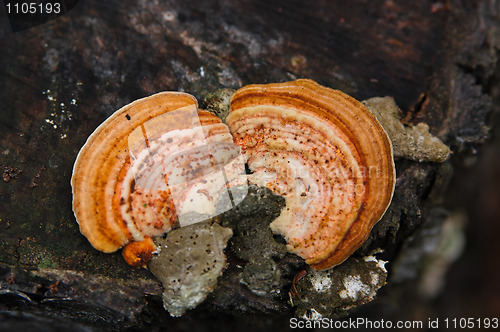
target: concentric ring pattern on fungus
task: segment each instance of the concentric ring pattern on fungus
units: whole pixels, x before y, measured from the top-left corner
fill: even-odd
[[[263,85],[249,85],[237,91],[231,101],[231,112],[226,120],[236,144],[241,145],[249,167],[253,172],[249,177],[249,182],[266,187],[286,198],[286,205],[279,217],[270,224],[271,229],[285,238],[288,250],[304,258],[309,265],[320,270],[329,268],[339,264],[349,256],[365,241],[374,225],[382,216],[391,202],[395,183],[395,171],[391,143],[385,131],[373,115],[359,102],[342,92],[321,86],[310,80],[299,80],[291,82]]]
[[[198,109],[196,99],[188,94],[177,92],[163,92],[134,102],[115,112],[91,134],[75,161],[71,183],[73,191],[73,209],[81,231],[95,248],[104,252],[114,252],[133,240],[148,244],[148,237],[162,235],[175,226],[183,226],[204,220],[221,212],[216,210],[221,200],[230,200],[227,183],[245,174],[244,161],[241,157],[239,147],[234,144],[227,127],[214,114]],[[124,256],[131,265],[144,265],[142,249],[151,251],[151,245],[131,247]],[[231,203],[237,204],[237,197],[231,197]]]

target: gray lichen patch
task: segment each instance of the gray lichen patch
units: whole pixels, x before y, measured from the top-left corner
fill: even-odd
[[[375,97],[362,102],[376,117],[387,133],[391,140],[393,147],[394,156],[422,162],[443,162],[448,159],[451,152],[449,148],[438,138],[429,133],[429,126],[424,123],[419,123],[414,126],[405,126],[400,120],[400,111],[392,97]]]
[[[173,316],[182,316],[186,310],[194,308],[203,301],[213,291],[217,284],[217,279],[222,273],[225,266],[226,260],[223,252],[232,233],[231,229],[209,222],[203,222],[180,228],[169,232],[165,238],[159,237],[154,239],[159,252],[151,261],[148,266],[150,271],[162,282],[164,288],[163,301],[165,309]]]
[[[297,293],[291,299],[292,304],[297,306],[296,312],[296,316],[306,319],[317,319],[323,317],[334,317],[351,308],[367,303],[374,299],[379,289],[385,284],[387,276],[387,272],[384,266],[386,262],[381,260],[376,259],[372,254],[361,259],[352,257],[342,264],[329,270],[321,271],[316,271],[309,268],[306,275],[297,282],[295,286]]]
[[[252,261],[246,265],[244,270],[240,278],[240,282],[247,286],[254,294],[261,296],[265,296],[268,294],[278,293],[279,290],[281,273],[276,264],[272,259],[264,257],[261,261]]]
[[[215,114],[224,122],[229,114],[230,110],[230,101],[235,91],[236,90],[230,89],[219,89],[212,93],[207,94],[205,98],[201,101],[201,107]]]

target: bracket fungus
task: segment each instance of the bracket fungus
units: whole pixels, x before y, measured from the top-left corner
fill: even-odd
[[[136,101],[115,112],[93,132],[79,153],[75,163],[71,182],[73,191],[73,209],[82,233],[96,249],[105,252],[113,252],[130,243],[122,253],[129,264],[135,266],[145,265],[155,247],[148,238],[161,235],[178,225],[183,226],[201,221],[220,213],[216,209],[221,201],[228,200],[237,205],[238,197],[229,194],[226,184],[244,173],[245,167],[238,148],[233,142],[227,127],[213,113],[198,110],[197,100],[189,94],[177,92],[163,92]]]
[[[379,221],[391,202],[395,184],[395,170],[391,143],[385,131],[372,113],[358,101],[339,91],[321,86],[313,81],[303,79],[291,82],[262,85],[250,85],[237,90],[231,101],[231,111],[226,120],[236,144],[241,146],[249,167],[253,172],[248,178],[250,183],[269,188],[274,192],[285,197],[286,205],[279,217],[270,224],[271,229],[285,238],[288,250],[304,258],[307,263],[317,270],[324,270],[339,264],[354,252],[366,239],[375,223]]]

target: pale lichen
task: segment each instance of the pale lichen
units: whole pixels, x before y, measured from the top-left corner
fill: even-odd
[[[323,292],[327,291],[332,284],[332,280],[329,277],[329,273],[326,271],[317,271],[311,275],[311,281],[312,285],[317,292]]]
[[[344,300],[347,300],[353,302],[358,301],[358,299],[365,297],[371,298],[375,296],[371,294],[375,291],[370,287],[372,283],[375,279],[373,277],[370,283],[364,283],[361,279],[361,275],[346,275],[342,280],[343,286],[344,284],[344,289],[339,292],[340,297]],[[370,277],[372,274],[370,271]],[[376,280],[378,280],[377,276]],[[377,283],[374,284],[377,285]]]
[[[356,258],[351,258],[342,264],[334,268],[323,271],[316,271],[312,269],[307,269],[307,274],[296,283],[297,295],[292,297],[292,304],[297,306],[296,312],[296,316],[308,319],[319,316],[324,317],[334,317],[340,315],[348,309],[364,304],[373,300],[376,296],[379,289],[385,284],[387,276],[387,271],[385,268],[385,261],[377,259],[373,254],[360,259]]]
[[[451,152],[449,148],[438,138],[429,133],[429,127],[426,123],[421,123],[405,126],[400,120],[400,111],[392,97],[376,97],[363,101],[363,104],[374,114],[385,130],[390,138],[393,146],[393,152],[395,157],[404,158],[421,162],[445,162],[449,157]]]

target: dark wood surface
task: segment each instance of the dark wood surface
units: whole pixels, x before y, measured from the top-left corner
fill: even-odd
[[[164,90],[187,91],[199,99],[219,88],[237,88],[250,83],[278,82],[305,77],[344,91],[359,99],[377,96],[394,96],[407,123],[425,122],[454,151],[451,160],[444,164],[420,163],[404,160],[397,161],[398,182],[393,204],[360,253],[365,253],[379,245],[386,250],[384,258],[391,263],[407,240],[418,229],[431,223],[436,210],[443,207],[450,181],[461,181],[467,176],[453,177],[453,168],[461,168],[488,138],[493,100],[498,96],[497,63],[500,6],[496,2],[483,0],[417,1],[272,1],[256,0],[243,2],[218,0],[188,1],[89,1],[81,2],[68,13],[45,24],[17,33],[6,32],[0,40],[0,161],[3,178],[0,184],[0,315],[16,321],[21,312],[34,319],[46,313],[65,324],[67,319],[85,324],[117,324],[122,327],[171,321],[168,317],[161,318],[161,288],[147,270],[134,270],[125,264],[120,254],[104,254],[94,250],[80,233],[71,209],[70,177],[76,155],[90,133],[115,110],[136,99]],[[239,321],[231,315],[232,309],[214,300],[171,326],[196,326],[195,317],[230,325]],[[399,301],[403,286],[392,287],[390,278],[383,297]],[[270,324],[282,318],[265,317],[259,324]],[[253,300],[243,299],[241,304],[244,309]],[[219,307],[224,314],[216,315]]]

